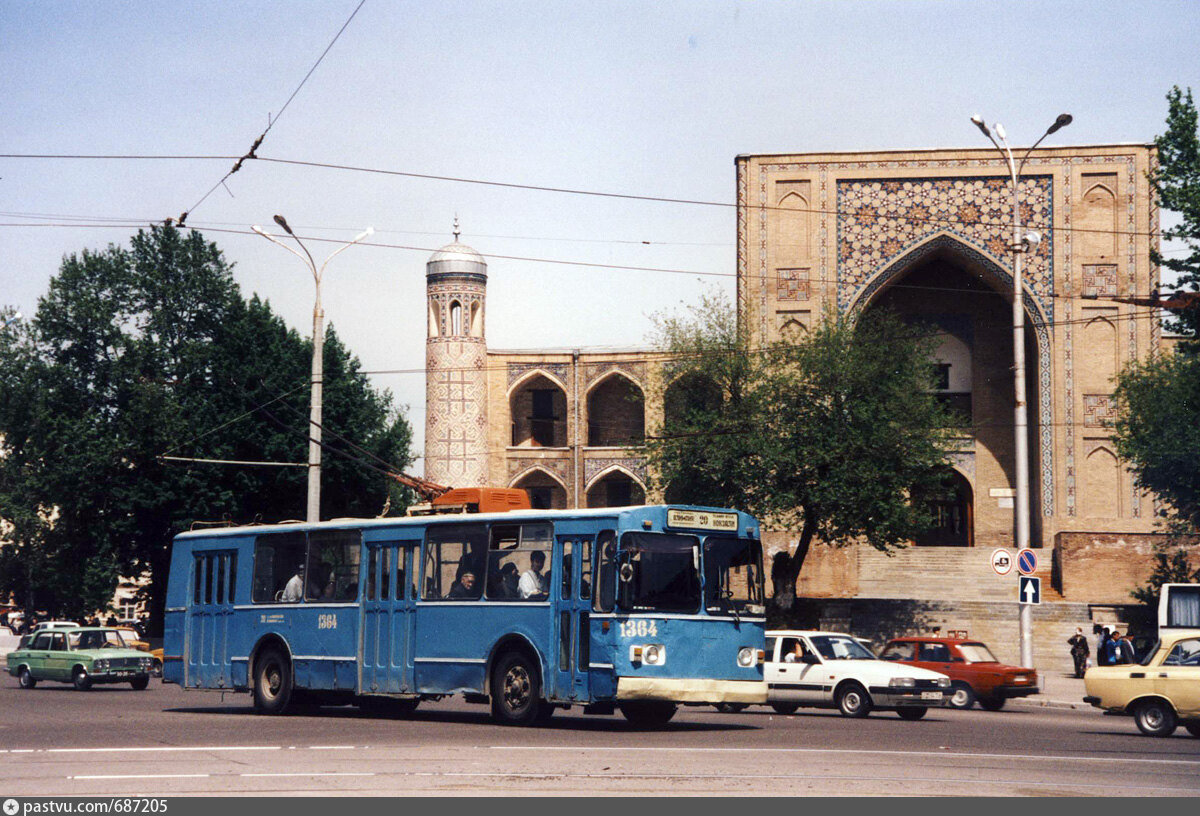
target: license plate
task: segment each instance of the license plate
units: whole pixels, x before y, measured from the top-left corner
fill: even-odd
[[[923,700],[941,700],[943,696],[942,692],[934,691],[925,691],[921,693],[920,698]]]

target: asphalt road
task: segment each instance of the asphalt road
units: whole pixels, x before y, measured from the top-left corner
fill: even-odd
[[[621,718],[560,711],[546,728],[503,728],[490,723],[486,708],[451,700],[423,705],[409,720],[364,715],[354,708],[330,708],[280,718],[254,715],[248,696],[194,691],[153,683],[141,693],[120,685],[79,693],[67,686],[42,682],[35,690],[19,690],[14,678],[0,677],[0,796],[254,794],[477,795],[510,792],[526,795],[981,795],[985,796],[1098,795],[1104,778],[1119,779],[1118,789],[1125,796],[1200,796],[1200,740],[1179,729],[1171,739],[1141,737],[1129,718],[1108,717],[1092,711],[1015,707],[999,712],[934,710],[923,720],[909,723],[886,711],[862,720],[847,720],[834,712],[807,710],[783,717],[764,707],[730,716],[706,707],[683,708],[663,731],[635,731]]]

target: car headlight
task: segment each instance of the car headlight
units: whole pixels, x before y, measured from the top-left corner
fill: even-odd
[[[152,662],[150,658],[141,658],[139,661],[141,667],[145,668],[149,668]]]
[[[756,662],[757,650],[751,647],[743,647],[738,651],[737,658],[737,664],[741,667],[748,668],[754,666]]]
[[[108,661],[105,659],[99,659],[94,662],[93,666],[94,670],[106,670],[108,667]]]
[[[951,681],[948,676],[944,676],[937,679],[937,683],[938,687],[945,688],[949,688],[951,685]]]
[[[889,682],[889,687],[910,688],[915,687],[915,679],[911,677],[893,677]]]

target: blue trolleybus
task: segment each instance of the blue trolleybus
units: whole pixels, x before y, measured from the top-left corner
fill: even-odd
[[[497,721],[525,725],[550,718],[555,709],[581,705],[587,714],[621,713],[635,724],[654,726],[670,720],[679,704],[766,703],[762,550],[757,521],[742,512],[696,507],[648,506],[581,510],[486,513],[238,527],[188,532],[176,537],[172,553],[165,624],[163,680],[190,689],[249,691],[260,713],[282,713],[293,703],[346,704],[405,713],[424,701],[462,693],[469,702],[488,703]]]

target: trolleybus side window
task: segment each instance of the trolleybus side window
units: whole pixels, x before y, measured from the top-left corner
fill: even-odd
[[[305,567],[305,537],[302,532],[294,531],[260,536],[256,539],[252,594],[252,601],[256,603],[267,603],[283,601],[289,582],[293,581],[293,592],[287,593],[289,601],[297,601],[301,598]]]
[[[597,571],[598,585],[593,601],[593,609],[597,612],[612,612],[615,606],[616,590],[616,540],[614,531],[610,530],[600,531],[596,544],[598,566]]]
[[[701,598],[698,570],[699,555],[697,538],[688,535],[630,532],[622,536],[618,577],[618,606],[625,611],[649,611],[698,612]]]
[[[544,600],[548,598],[550,585],[552,546],[552,527],[548,522],[524,524],[496,524],[492,526],[488,553],[487,576],[487,596],[489,600],[505,601],[524,600]]]
[[[309,601],[351,601],[356,599],[359,580],[359,568],[361,533],[357,530],[318,530],[309,533],[308,562],[308,577],[305,596]]]
[[[710,612],[745,611],[761,612],[762,609],[748,610],[748,606],[762,607],[763,598],[762,548],[759,541],[722,536],[709,536],[704,542],[704,592],[706,609]]]
[[[478,600],[482,594],[482,577],[486,561],[487,529],[484,524],[463,524],[431,526],[426,536],[422,598],[426,600]]]

